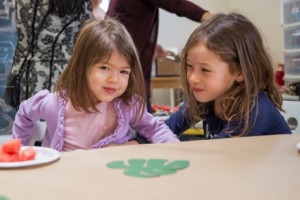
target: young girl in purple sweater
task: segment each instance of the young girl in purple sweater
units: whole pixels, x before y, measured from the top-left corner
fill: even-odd
[[[50,147],[61,151],[69,151],[79,149],[88,149],[105,147],[112,144],[120,144],[128,142],[133,137],[130,132],[130,128],[136,130],[152,143],[173,142],[179,142],[177,138],[165,124],[147,112],[145,105],[145,99],[144,82],[141,68],[135,46],[129,34],[122,24],[115,20],[111,19],[104,20],[89,20],[83,27],[77,37],[72,56],[66,68],[57,81],[54,94],[44,90],[38,93],[26,101],[22,102],[16,115],[13,127],[13,137],[21,139],[23,145],[27,145],[32,137],[32,132],[35,122],[41,119],[45,120],[47,126],[44,137],[42,142],[42,146]]]

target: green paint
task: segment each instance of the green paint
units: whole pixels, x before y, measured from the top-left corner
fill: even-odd
[[[9,200],[7,197],[3,196],[0,195],[0,200]]]
[[[189,165],[189,161],[185,160],[181,160],[171,161],[173,162],[163,159],[148,159],[150,160],[142,159],[129,159],[127,163],[129,164],[127,164],[123,161],[113,161],[108,163],[107,166],[108,168],[117,169],[123,169],[125,174],[129,176],[140,177],[144,178],[153,177],[158,177],[162,175],[165,175],[174,174],[179,170],[186,169]]]

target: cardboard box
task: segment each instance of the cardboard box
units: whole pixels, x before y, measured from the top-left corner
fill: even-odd
[[[156,59],[156,76],[179,76],[180,74],[181,69],[181,65],[179,56],[175,55],[170,55],[172,56],[167,56],[166,58],[162,59]]]

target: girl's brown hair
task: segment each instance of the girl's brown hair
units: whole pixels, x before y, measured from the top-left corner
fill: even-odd
[[[245,136],[251,127],[249,126],[250,112],[254,107],[257,102],[259,92],[264,91],[275,105],[278,109],[282,111],[282,98],[274,82],[274,76],[272,64],[269,56],[264,47],[262,38],[257,28],[244,16],[236,13],[229,14],[217,14],[197,28],[190,36],[182,52],[182,81],[185,98],[187,102],[187,111],[189,120],[193,124],[199,121],[206,114],[209,103],[201,103],[196,100],[191,90],[186,76],[187,72],[187,54],[190,49],[200,44],[205,46],[209,50],[213,52],[229,65],[229,69],[231,73],[236,72],[242,72],[244,78],[244,82],[235,82],[226,95],[227,97],[221,103],[223,114],[222,118],[230,123],[233,120],[240,120],[240,126],[244,120],[244,127],[239,136]],[[231,130],[227,130],[229,134]]]
[[[70,60],[67,66],[57,81],[55,89],[61,97],[65,99],[70,98],[71,102],[75,109],[79,110],[80,108],[87,112],[91,112],[90,108],[95,111],[99,111],[96,108],[96,102],[93,101],[93,95],[89,87],[87,78],[88,72],[91,66],[101,61],[108,60],[114,51],[115,51],[124,56],[131,67],[131,73],[130,73],[128,86],[125,92],[118,98],[123,100],[127,105],[134,94],[135,95],[139,96],[136,103],[141,106],[137,110],[141,110],[140,114],[143,114],[145,107],[145,90],[143,77],[140,63],[136,49],[132,39],[124,26],[118,21],[111,18],[104,19],[106,20],[94,19],[88,20],[81,29],[77,36],[74,49]]]

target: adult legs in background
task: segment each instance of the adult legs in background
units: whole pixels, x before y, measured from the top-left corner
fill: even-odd
[[[147,107],[147,111],[152,114],[153,112],[151,106],[151,100],[148,96],[146,100]]]

